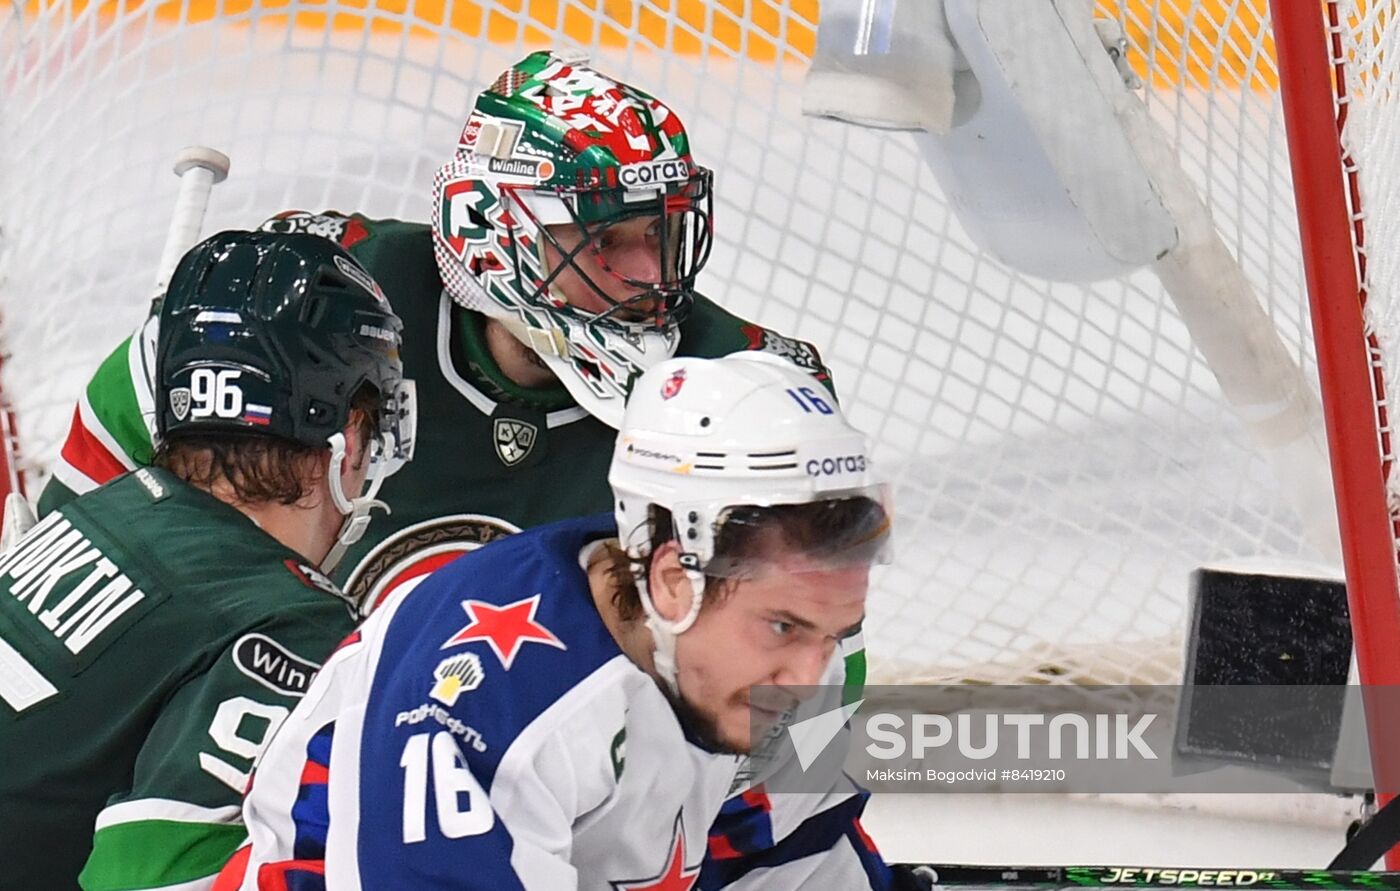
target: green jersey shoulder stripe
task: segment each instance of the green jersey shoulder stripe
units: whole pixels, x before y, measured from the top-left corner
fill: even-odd
[[[153,376],[157,318],[148,318],[136,334],[126,340],[102,365],[88,386],[86,394],[94,409],[94,416],[125,457],[136,465],[146,466],[151,461],[154,418]]]
[[[94,837],[92,852],[79,877],[79,885],[86,891],[132,891],[136,889],[208,889],[223,866],[246,838],[246,829],[239,823],[196,823],[156,819],[121,823],[98,829]]]
[[[235,805],[211,808],[170,799],[149,798],[124,801],[105,807],[98,815],[95,821],[95,831],[127,823],[155,820],[190,823],[236,823],[240,821],[240,807]]]
[[[126,340],[104,360],[80,398],[74,423],[54,468],[54,476],[75,494],[83,494],[106,482],[121,471],[148,464],[152,455],[152,421],[155,415],[150,373],[156,326],[153,318],[135,335]]]

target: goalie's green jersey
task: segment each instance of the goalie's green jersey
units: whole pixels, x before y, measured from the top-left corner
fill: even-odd
[[[352,611],[330,582],[240,512],[160,469],[146,468],[117,479],[50,514],[0,558],[0,887],[65,890],[80,885],[87,889],[205,888],[244,837],[238,806],[255,756],[302,695],[319,664],[353,627]]]
[[[272,218],[263,228],[308,232],[334,239],[352,253],[379,282],[404,325],[404,374],[417,383],[418,431],[414,461],[385,482],[379,497],[391,506],[392,514],[376,513],[362,541],[349,551],[335,576],[352,598],[371,606],[400,584],[410,583],[463,552],[524,528],[611,510],[611,497],[606,478],[616,432],[578,406],[562,386],[530,390],[511,383],[494,363],[484,341],[482,315],[457,307],[443,289],[427,225],[352,215],[291,213]],[[147,370],[153,366],[154,322],[108,357],[88,387],[40,507],[41,513],[123,471],[149,462],[153,403]],[[738,318],[701,296],[681,328],[678,355],[713,357],[751,348],[780,353],[829,385],[829,375],[814,347]]]

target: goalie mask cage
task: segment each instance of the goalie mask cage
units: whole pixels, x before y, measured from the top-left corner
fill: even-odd
[[[587,49],[597,67],[665,98],[689,124],[696,158],[717,170],[716,244],[700,288],[734,312],[820,346],[855,424],[872,434],[898,504],[897,560],[878,575],[866,627],[873,678],[1171,684],[1179,679],[1189,573],[1198,565],[1235,556],[1334,559],[1309,540],[1295,497],[1256,447],[1152,271],[1092,285],[1052,284],[1006,269],[966,236],[910,136],[800,117],[800,86],[816,44],[818,0],[394,0],[10,2],[0,18],[0,280],[5,394],[19,421],[20,464],[31,494],[55,462],[76,400],[97,363],[145,315],[176,187],[169,162],[181,145],[209,144],[232,157],[232,175],[214,191],[204,232],[251,225],[281,209],[349,211],[427,221],[432,173],[450,154],[475,93],[529,50],[549,46]],[[1282,73],[1266,0],[1099,0],[1095,14],[1120,24],[1144,102],[1263,305],[1268,322],[1312,389],[1318,381],[1280,89],[1309,78],[1333,97],[1328,69]],[[1316,268],[1363,266],[1368,328],[1385,371],[1394,371],[1397,238],[1396,26],[1390,5],[1369,0],[1325,4],[1296,0],[1289,14],[1331,21],[1348,177],[1336,169],[1304,182],[1354,201],[1355,225],[1342,220],[1342,244],[1309,259]],[[1363,381],[1324,383],[1365,393],[1364,438],[1373,446],[1387,422],[1371,423],[1371,379],[1361,344],[1340,347],[1360,354]],[[1363,473],[1359,490],[1383,499],[1379,478]],[[1384,536],[1382,574],[1394,575],[1393,544]],[[1324,128],[1336,154],[1336,118],[1329,100]]]

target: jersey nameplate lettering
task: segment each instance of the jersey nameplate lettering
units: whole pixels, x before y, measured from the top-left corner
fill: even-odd
[[[81,655],[123,616],[147,596],[144,592],[60,513],[49,515],[10,551],[0,558],[0,585],[14,601],[23,604],[42,626],[75,655]]]

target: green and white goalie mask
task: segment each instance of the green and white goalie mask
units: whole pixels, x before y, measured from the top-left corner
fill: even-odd
[[[621,421],[626,396],[638,374],[676,352],[679,324],[692,304],[695,279],[710,253],[712,229],[712,172],[693,163],[684,124],[666,105],[637,89],[608,78],[579,62],[541,51],[524,58],[478,97],[452,158],[435,176],[433,218],[435,255],[447,290],[458,304],[502,321],[517,338],[535,351],[585,409],[616,428]]]
[[[620,541],[634,565],[639,593],[656,646],[655,665],[674,688],[674,639],[693,625],[703,604],[707,579],[752,580],[766,575],[862,568],[889,561],[891,509],[887,486],[873,480],[868,438],[850,425],[822,386],[804,370],[771,353],[742,352],[716,359],[672,358],[649,370],[639,381],[629,401],[609,472]],[[652,549],[664,541],[676,541],[695,596],[688,615],[671,622],[658,615],[647,590],[647,570]]]

